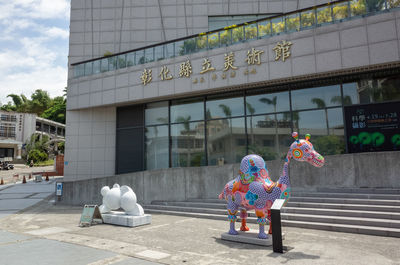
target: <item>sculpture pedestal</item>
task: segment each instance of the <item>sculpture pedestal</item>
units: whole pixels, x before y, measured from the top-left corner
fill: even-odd
[[[108,213],[103,213],[102,216],[104,223],[123,226],[134,227],[149,224],[151,223],[151,215],[147,214],[146,214],[142,216],[136,216],[126,215],[124,212],[112,211]]]
[[[249,231],[245,232],[241,231],[238,231],[239,235],[232,235],[226,232],[226,233],[221,234],[221,239],[224,240],[235,242],[251,244],[255,245],[268,246],[272,246],[272,235],[268,235],[268,239],[259,239],[258,236],[258,231]]]

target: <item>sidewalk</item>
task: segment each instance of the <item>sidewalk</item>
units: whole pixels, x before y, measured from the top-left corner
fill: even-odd
[[[400,264],[400,239],[302,229],[296,228],[283,228],[285,235],[284,245],[289,249],[285,254],[274,253],[271,247],[264,247],[228,242],[220,239],[221,233],[226,232],[229,225],[227,221],[220,221],[164,215],[152,215],[152,224],[134,228],[130,228],[101,224],[85,228],[78,227],[82,207],[63,206],[55,205],[50,200],[45,200],[23,211],[0,219],[0,229],[8,232],[15,236],[28,237],[21,242],[36,241],[43,244],[39,251],[45,255],[56,251],[48,252],[44,245],[59,246],[55,249],[62,249],[66,247],[76,254],[57,259],[57,255],[50,259],[53,263],[39,263],[43,264],[83,264],[96,262],[92,264],[142,264],[129,259],[135,258],[142,263],[144,259],[150,262],[170,264],[332,264]],[[32,259],[24,255],[13,254],[8,251],[13,245],[3,245],[0,241],[1,260],[22,259],[19,263],[6,263],[10,264],[28,264]],[[77,261],[77,256],[87,251],[93,253],[90,257],[95,257],[94,261],[86,259],[84,254],[81,261]],[[250,225],[250,229],[257,229],[256,225]]]

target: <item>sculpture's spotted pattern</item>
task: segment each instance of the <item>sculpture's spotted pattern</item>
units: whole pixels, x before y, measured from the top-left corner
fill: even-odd
[[[240,165],[239,176],[235,179],[227,183],[219,198],[225,198],[228,204],[227,209],[230,214],[236,213],[240,207],[245,212],[248,210],[254,209],[258,218],[261,220],[270,219],[270,209],[274,201],[278,198],[284,199],[286,201],[289,199],[291,190],[288,172],[288,167],[289,163],[292,158],[299,161],[305,161],[316,167],[321,167],[324,163],[324,158],[314,150],[313,146],[309,140],[310,136],[306,134],[306,139],[299,140],[297,132],[292,134],[296,141],[292,143],[286,156],[283,170],[281,176],[277,182],[273,182],[269,177],[267,168],[262,157],[253,154],[245,156],[242,160]],[[267,236],[264,232],[264,222],[260,220],[260,225],[259,238],[266,238]],[[243,213],[241,230],[247,231],[246,220],[247,214]],[[234,219],[230,227],[229,234],[238,234],[234,228]]]

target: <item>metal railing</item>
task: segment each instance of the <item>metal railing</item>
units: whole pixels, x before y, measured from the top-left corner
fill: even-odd
[[[337,1],[272,17],[256,20],[238,25],[234,25],[221,29],[170,41],[112,55],[106,56],[72,64],[75,78],[114,70],[161,60],[227,46],[235,44],[269,37],[281,34],[289,33],[345,21],[352,19],[389,11],[391,9],[400,7],[400,0],[346,0],[344,1]]]

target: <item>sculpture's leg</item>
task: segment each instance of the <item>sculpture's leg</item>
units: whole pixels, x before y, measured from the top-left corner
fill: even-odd
[[[265,217],[265,213],[261,210],[256,210],[256,214],[258,218],[257,217],[257,222],[259,225],[259,233],[258,238],[263,239],[267,239],[268,237],[268,236],[265,232],[264,227],[267,222],[266,218]]]
[[[237,211],[230,212],[232,211],[230,210],[228,210],[229,214],[228,215],[228,219],[230,222],[230,229],[228,233],[232,235],[237,235],[238,233],[235,229],[235,224],[237,217],[236,215]]]
[[[268,210],[268,214],[269,226],[269,230],[268,234],[272,234],[272,230],[271,217],[271,210]]]
[[[247,210],[245,209],[241,209],[240,215],[241,221],[241,225],[240,230],[243,231],[249,231],[249,227],[247,227],[246,222],[247,216],[248,218]]]

